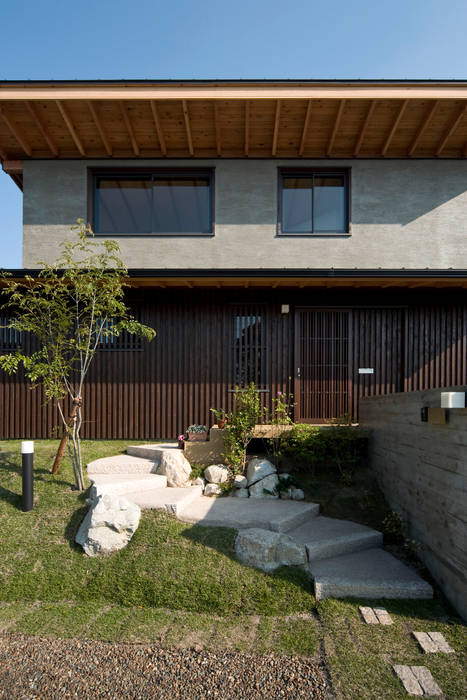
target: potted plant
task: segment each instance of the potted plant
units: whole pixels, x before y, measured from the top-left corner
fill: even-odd
[[[206,441],[208,432],[206,426],[202,425],[193,424],[188,427],[186,432],[187,440],[192,441]]]
[[[216,417],[217,425],[220,429],[224,429],[226,422],[226,414],[225,410],[221,408],[221,409],[210,408],[210,410],[214,415]]]
[[[185,448],[184,447],[185,436],[184,434],[180,434],[179,436],[178,434],[178,447],[181,449]]]

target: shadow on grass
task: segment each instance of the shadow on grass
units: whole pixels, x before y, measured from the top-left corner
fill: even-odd
[[[6,452],[0,453],[0,474],[4,474],[7,480],[15,477],[20,480],[22,476],[22,466],[19,465],[16,453]],[[54,485],[72,487],[72,482],[57,478],[51,475],[47,469],[39,467],[33,469],[33,476],[34,482],[53,483]],[[22,502],[22,492],[18,493],[2,486],[0,488],[0,499],[1,499],[20,510]],[[18,490],[21,490],[21,484],[18,484]],[[11,460],[10,456],[16,458]]]
[[[236,556],[234,550],[234,543],[237,531],[233,528],[221,527],[208,527],[201,525],[194,525],[181,532],[180,535],[193,542],[211,548],[246,568],[250,568],[240,562]],[[312,594],[312,582],[310,577],[306,571],[300,567],[282,566],[270,573],[262,572],[274,579],[282,581],[301,589],[308,594]],[[227,538],[231,539],[231,546],[226,546],[226,542]],[[262,571],[259,569],[253,569],[256,571]]]

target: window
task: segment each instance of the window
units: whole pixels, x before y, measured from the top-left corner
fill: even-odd
[[[16,350],[21,343],[22,337],[22,333],[18,330],[6,327],[11,322],[12,318],[8,316],[0,316],[0,351],[7,351]]]
[[[348,234],[348,174],[344,171],[333,171],[329,170],[317,171],[302,170],[290,171],[282,170],[280,174],[279,213],[279,233],[286,235],[331,234]]]
[[[266,336],[265,319],[259,308],[251,308],[245,307],[236,311],[232,318],[232,376],[233,384],[242,388],[247,387],[250,382],[254,382],[258,389],[264,388],[266,384]]]
[[[212,235],[213,231],[212,203],[213,175],[211,171],[141,171],[111,173],[94,173],[94,196],[93,229],[96,234],[115,235]]]
[[[142,338],[134,334],[131,334],[124,330],[118,336],[113,334],[109,335],[101,335],[97,347],[98,351],[138,351],[143,350]],[[107,320],[104,325],[103,331],[109,331],[112,326],[112,320]],[[99,320],[96,325],[96,330],[100,325],[103,320]],[[134,317],[138,318],[137,313]]]

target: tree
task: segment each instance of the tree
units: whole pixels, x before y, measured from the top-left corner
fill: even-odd
[[[93,241],[91,229],[80,218],[72,230],[77,231],[77,240],[61,243],[62,255],[52,264],[38,263],[42,268],[37,277],[26,276],[22,283],[4,277],[4,293],[7,297],[6,307],[10,309],[12,317],[6,327],[32,335],[31,349],[26,352],[20,345],[15,352],[0,356],[0,366],[9,374],[16,373],[20,367],[24,368],[25,376],[35,385],[43,385],[46,401],[56,401],[65,437],[69,436],[68,447],[77,489],[84,490],[80,434],[83,417],[83,387],[91,364],[102,340],[116,338],[124,332],[152,340],[156,333],[153,329],[141,323],[130,314],[124,299],[125,279],[129,273],[119,256],[119,245],[113,240]]]

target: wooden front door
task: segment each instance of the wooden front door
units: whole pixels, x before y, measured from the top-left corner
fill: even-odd
[[[322,423],[334,418],[341,418],[346,414],[351,412],[351,396],[350,347],[350,312],[343,310],[331,310],[297,309],[295,320],[295,357],[296,361],[295,376],[295,421],[300,422]]]

